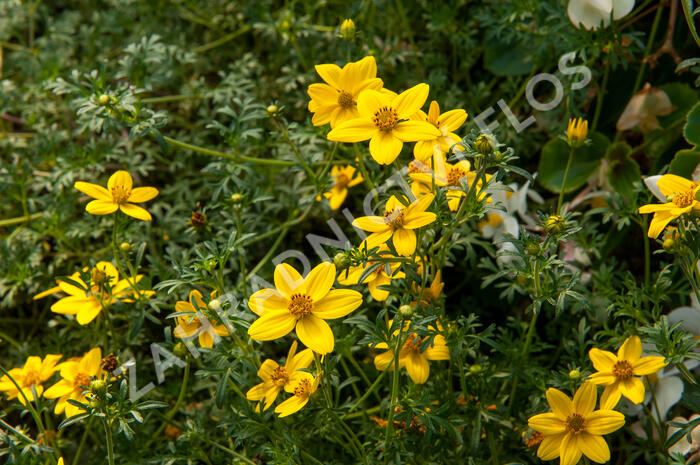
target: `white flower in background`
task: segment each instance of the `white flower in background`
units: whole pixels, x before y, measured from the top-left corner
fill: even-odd
[[[633,9],[635,4],[635,0],[570,0],[568,6],[568,15],[573,24],[578,28],[581,24],[586,30],[596,29],[601,26],[605,27],[609,24],[611,19],[616,20],[620,19],[629,14]]]
[[[485,238],[490,239],[496,244],[500,252],[516,250],[513,243],[503,241],[507,233],[519,239],[519,229],[520,221],[532,227],[537,222],[527,214],[527,206],[528,198],[537,203],[545,202],[540,195],[533,190],[529,189],[530,184],[528,180],[521,188],[515,182],[507,185],[513,191],[500,190],[490,191],[494,204],[504,207],[506,211],[495,209],[488,213],[488,219],[478,225]],[[502,261],[512,257],[506,256],[499,257]]]
[[[669,454],[674,453],[679,453],[685,456],[692,452],[695,456],[688,459],[687,463],[696,463],[699,454],[695,454],[700,450],[700,426],[696,426],[691,432],[691,436],[692,442],[688,441],[686,434],[676,443],[668,449]],[[686,419],[682,417],[676,417],[672,419],[672,421],[682,423],[687,423],[695,419],[700,417],[700,415],[694,413],[690,418]],[[681,429],[676,427],[668,427],[667,437],[670,437],[674,433]]]
[[[618,131],[623,131],[638,127],[641,132],[645,134],[655,129],[661,129],[658,118],[656,117],[669,115],[675,108],[671,103],[669,96],[663,91],[656,88],[652,88],[648,82],[643,89],[633,96],[625,108],[616,125]]]

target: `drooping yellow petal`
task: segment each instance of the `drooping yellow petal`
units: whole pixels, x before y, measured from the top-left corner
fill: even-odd
[[[403,143],[400,139],[396,137],[394,131],[376,131],[370,140],[369,149],[372,158],[378,163],[382,165],[387,165],[392,163],[399,155],[403,147]]]
[[[246,392],[246,398],[251,401],[260,401],[265,397],[266,387],[264,383],[261,383],[254,386]]]
[[[429,363],[426,357],[419,353],[413,353],[405,358],[405,365],[408,375],[415,384],[422,384],[426,382],[429,376],[430,368]]]
[[[653,238],[657,238],[663,231],[669,223],[678,216],[674,215],[669,211],[658,211],[653,217],[649,227],[648,233],[648,237]]]
[[[563,439],[560,448],[560,465],[576,465],[579,461],[582,455],[582,451],[578,448],[576,435],[571,434],[567,434]]]
[[[66,297],[54,303],[51,307],[51,312],[67,315],[73,315],[78,313],[80,309],[88,307],[99,311],[101,307],[98,301],[92,296],[88,298],[77,296],[69,296],[71,297]]]
[[[644,385],[640,379],[635,377],[631,377],[624,380],[619,380],[619,388],[622,395],[629,399],[633,403],[637,404],[641,403],[644,399],[645,389]]]
[[[271,311],[266,312],[249,327],[248,334],[252,339],[261,341],[272,340],[282,337],[291,332],[296,324],[296,320],[289,311],[285,310]]]
[[[148,221],[152,220],[150,213],[146,210],[136,205],[128,203],[118,205],[120,210],[127,215],[140,220]]]
[[[112,201],[112,195],[108,190],[101,186],[95,184],[79,181],[74,183],[74,188],[80,191],[97,200]]]
[[[302,343],[315,352],[322,354],[326,354],[332,352],[334,347],[334,337],[330,326],[322,319],[310,314],[302,318],[297,322],[296,329],[296,333]]]
[[[409,229],[398,229],[394,232],[392,240],[397,253],[402,256],[407,257],[413,254],[416,250],[417,240],[415,232]]]
[[[294,413],[298,411],[305,406],[308,402],[309,398],[304,396],[304,397],[294,395],[281,403],[275,408],[275,412],[278,413],[280,418],[285,417]]]
[[[583,453],[587,457],[591,460],[598,463],[604,463],[610,460],[610,451],[606,442],[602,436],[590,434],[586,431],[582,431],[577,438],[577,446]]]
[[[386,370],[393,361],[393,354],[391,351],[387,351],[374,357],[374,364],[376,369],[382,371]]]
[[[93,305],[95,304],[81,306],[78,310],[76,317],[76,319],[80,325],[86,325],[95,319],[102,309],[101,305],[97,304],[98,305]]]
[[[615,381],[615,383],[608,385],[604,390],[601,396],[600,401],[600,408],[604,410],[612,410],[618,404],[622,394],[619,388],[619,383]]]

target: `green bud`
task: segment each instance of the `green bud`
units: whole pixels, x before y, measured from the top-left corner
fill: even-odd
[[[577,380],[581,378],[581,373],[578,369],[574,369],[569,372],[569,378],[573,380]]]
[[[107,389],[106,381],[97,379],[91,382],[89,387],[91,392],[99,396],[106,394]]]
[[[179,343],[176,343],[173,349],[173,354],[178,357],[181,358],[186,356],[188,352],[188,350],[185,344],[181,342],[177,342]]]
[[[122,252],[128,252],[131,248],[131,244],[128,242],[122,242],[119,247]]]
[[[544,227],[547,232],[553,235],[559,235],[563,233],[566,229],[566,220],[562,216],[558,215],[551,215],[545,222]]]
[[[215,311],[220,310],[222,306],[220,301],[217,299],[212,299],[208,304],[208,308],[213,311]]]
[[[410,305],[404,304],[399,307],[398,312],[399,316],[403,319],[405,320],[409,320],[414,314],[414,308]]]
[[[340,27],[340,31],[342,36],[345,40],[351,40],[355,35],[355,30],[356,30],[354,21],[351,19],[345,19],[342,23]]]
[[[239,204],[242,202],[243,198],[242,194],[238,193],[233,193],[230,198],[233,203],[235,204]]]
[[[342,270],[348,267],[350,261],[349,258],[345,252],[338,252],[334,257],[333,262],[337,269]]]
[[[469,371],[472,374],[477,374],[481,372],[482,371],[482,367],[480,365],[476,364],[470,366]]]
[[[540,244],[537,241],[531,240],[526,243],[525,248],[526,252],[530,255],[535,256],[540,254],[541,250]]]
[[[673,237],[669,237],[663,241],[663,248],[666,252],[673,253],[676,243],[675,239]]]
[[[98,98],[98,104],[102,106],[105,106],[109,104],[110,102],[110,96],[106,94],[101,94]]]
[[[484,155],[488,155],[494,151],[496,146],[495,139],[491,136],[487,134],[482,134],[478,136],[474,143],[474,149],[478,152]]]
[[[266,111],[268,115],[272,115],[278,112],[279,110],[278,106],[276,105],[269,105],[266,109]]]

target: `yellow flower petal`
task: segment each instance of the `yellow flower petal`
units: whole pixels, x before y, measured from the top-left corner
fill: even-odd
[[[403,142],[394,135],[394,130],[390,131],[376,131],[370,140],[369,149],[372,158],[378,163],[382,165],[387,165],[392,163],[399,155],[403,146]]]
[[[592,362],[595,369],[602,372],[610,372],[617,361],[617,357],[613,353],[595,348],[592,348],[589,352],[589,356]]]
[[[352,225],[365,231],[374,232],[381,232],[385,231],[390,228],[385,221],[384,217],[376,216],[367,216],[354,219]]]
[[[408,119],[422,107],[427,99],[429,92],[429,87],[426,83],[421,83],[403,92],[394,99],[391,103],[396,110],[400,119]]]
[[[637,336],[629,336],[624,342],[618,351],[618,360],[626,360],[633,364],[641,357],[642,352],[642,348],[641,339]]]
[[[644,385],[640,379],[635,377],[632,377],[625,380],[620,380],[619,385],[620,392],[633,403],[637,404],[641,403],[644,399],[645,389]]]
[[[669,223],[677,217],[677,216],[670,213],[670,211],[658,211],[653,217],[649,227],[648,233],[648,237],[653,238],[657,238],[663,231]]]
[[[339,93],[337,89],[326,84],[312,84],[308,87],[307,92],[310,98],[319,102],[318,103],[322,105],[327,104],[337,104]]]
[[[560,451],[561,442],[566,434],[562,433],[563,434],[548,435],[544,437],[538,449],[537,454],[538,458],[545,461],[550,460],[559,457]]]
[[[595,384],[590,382],[584,382],[577,390],[574,396],[573,403],[573,407],[574,411],[580,414],[585,415],[593,411],[595,408],[597,397],[597,392]]]
[[[276,266],[274,272],[274,284],[278,291],[283,297],[288,298],[303,284],[303,278],[295,268],[288,264],[283,263]]]
[[[123,170],[119,170],[110,176],[107,187],[108,190],[111,191],[116,187],[122,187],[126,191],[132,190],[133,184],[133,180],[131,176],[128,172]]]
[[[261,341],[272,340],[282,337],[289,333],[293,329],[296,324],[296,319],[285,309],[280,311],[267,311],[249,327],[248,334],[252,339]]]
[[[298,411],[305,406],[308,402],[309,398],[304,396],[298,396],[294,395],[281,403],[275,408],[275,412],[278,413],[280,418],[285,417],[294,413]]]
[[[391,351],[387,351],[374,357],[374,364],[376,369],[382,371],[386,370],[393,361],[393,354]]]
[[[662,356],[647,356],[639,359],[633,363],[633,374],[639,376],[648,375],[656,372],[660,370],[667,365]]]
[[[330,262],[322,262],[311,270],[304,280],[299,290],[309,296],[314,302],[314,303],[320,300],[328,294],[335,281],[336,275],[336,268],[334,264]]]
[[[314,307],[311,314],[323,319],[332,319],[344,317],[359,307],[362,303],[362,294],[354,290],[340,289],[330,290],[326,296],[319,300],[314,302]]]
[[[264,383],[261,383],[254,386],[246,392],[246,398],[251,401],[258,401],[262,400],[265,396],[266,388]]]
[[[657,186],[666,197],[669,197],[677,193],[692,190],[694,186],[693,181],[684,178],[673,174],[664,174],[657,182]]]
[[[426,357],[419,353],[413,353],[405,358],[405,365],[408,375],[415,384],[422,384],[426,382],[429,376],[430,368],[429,363]]]
[[[576,435],[571,434],[567,434],[563,439],[560,448],[560,465],[574,465],[578,463],[582,455],[582,451],[578,448]]]
[[[465,110],[461,109],[455,109],[446,112],[441,115],[438,119],[441,128],[446,127],[449,132],[453,132],[464,124],[468,116]]]
[[[417,243],[416,235],[414,231],[409,229],[397,229],[394,233],[392,239],[395,248],[398,254],[405,257],[412,255],[415,251]]]
[[[146,221],[150,221],[152,218],[149,212],[141,207],[128,203],[118,205],[120,210],[124,213],[134,218]]]
[[[592,461],[600,463],[604,463],[610,460],[610,451],[606,442],[602,436],[591,434],[584,430],[577,438],[577,447]]]
[[[546,392],[546,398],[554,414],[561,418],[565,418],[573,412],[573,404],[570,398],[560,391],[554,388],[549,388]]]
[[[591,434],[598,435],[608,434],[617,430],[625,424],[625,418],[622,413],[612,410],[608,410],[601,406],[602,410],[598,410],[585,415],[585,431]]]
[[[327,137],[329,141],[348,142],[359,142],[371,139],[378,131],[378,130],[372,121],[363,117],[350,120],[338,125],[328,133]]]
[[[330,326],[322,319],[310,314],[302,318],[297,322],[296,329],[296,333],[302,343],[315,352],[322,354],[326,354],[332,352],[334,347],[334,337]]]
[[[390,99],[385,95],[380,92],[369,89],[361,92],[357,100],[357,108],[360,115],[367,121],[372,122],[371,118],[375,115],[376,112],[385,107],[392,107]],[[372,123],[373,127],[377,127]]]
[[[334,64],[321,64],[315,66],[316,71],[323,80],[335,88],[339,88],[338,80],[339,80],[341,72],[341,68]]]
[[[127,201],[135,203],[140,203],[149,201],[156,197],[159,193],[158,189],[151,187],[139,187],[133,189]]]
[[[112,195],[108,190],[101,186],[95,184],[79,181],[74,183],[74,188],[80,191],[97,200],[112,201]]]
[[[263,289],[256,292],[250,296],[248,303],[249,308],[255,313],[260,316],[267,312],[285,310],[288,308],[288,300],[281,295],[276,289]]]
[[[600,401],[600,408],[604,410],[612,410],[618,404],[620,399],[622,395],[619,387],[619,383],[615,381],[615,383],[608,385],[604,390],[601,396]]]
[[[363,81],[376,78],[377,72],[377,68],[376,61],[374,56],[367,56],[356,62],[357,67],[357,71],[359,78]]]
[[[93,215],[104,215],[114,213],[119,208],[118,204],[113,202],[110,200],[93,200],[86,205],[86,211]]]
[[[78,310],[76,317],[77,320],[80,325],[86,325],[95,319],[102,309],[98,302],[97,305],[92,304],[88,305],[81,306]]]
[[[533,430],[543,433],[547,435],[552,434],[559,434],[566,431],[565,423],[559,416],[554,413],[542,413],[529,418],[528,425]]]
[[[54,303],[51,307],[51,312],[67,315],[74,315],[82,308],[88,307],[97,309],[98,312],[101,307],[98,301],[92,296],[88,298],[77,296],[69,296],[71,297],[66,297]]]
[[[416,229],[425,226],[434,222],[437,218],[436,214],[431,212],[418,212],[420,213],[415,213],[405,219],[403,224],[403,228],[408,229]]]
[[[400,121],[392,131],[394,136],[404,142],[412,142],[424,140],[433,140],[441,135],[440,131],[434,126],[427,122],[413,121]]]

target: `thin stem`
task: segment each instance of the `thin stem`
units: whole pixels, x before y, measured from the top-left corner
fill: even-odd
[[[220,46],[236,38],[237,37],[246,33],[252,29],[252,26],[247,25],[232,33],[226,35],[214,41],[195,48],[191,51],[196,54],[199,54]]]
[[[402,346],[403,326],[405,325],[401,321],[398,336],[396,340],[396,347],[394,348],[393,371],[392,387],[391,392],[390,405],[390,409],[388,413],[388,420],[385,433],[385,450],[387,450],[393,434],[393,417],[398,393],[399,379],[399,356]]]
[[[591,132],[595,131],[598,125],[604,99],[607,88],[611,67],[609,63],[605,69],[602,83],[598,89],[598,94],[597,98],[595,111],[591,127]]]
[[[571,146],[562,182],[561,189],[559,194],[557,207],[556,212],[558,215],[560,212],[563,201],[563,198],[566,184],[572,160],[575,147]]]
[[[72,465],[78,465],[80,457],[82,453],[83,448],[86,442],[88,434],[90,430],[93,418],[92,416],[84,427],[84,432],[73,460]]]
[[[276,120],[273,120],[278,128],[282,131],[283,137],[286,143],[291,147],[293,152],[299,163],[303,168],[306,172],[310,179],[315,182],[316,180],[316,176],[311,167],[307,164],[297,146],[291,139],[287,130],[287,128]]]
[[[279,166],[293,166],[297,164],[291,161],[270,159],[261,159],[239,155],[235,155],[201,147],[183,142],[178,141],[167,136],[163,136],[163,139],[170,144],[173,145],[207,155],[229,159],[238,162],[251,162],[259,164]]]
[[[371,394],[375,392],[376,389],[380,382],[386,374],[388,372],[385,370],[380,373],[380,374],[374,382],[365,393],[350,409],[347,416],[346,414],[344,417],[349,417],[349,414],[362,404]]]
[[[358,166],[363,177],[369,187],[371,191],[375,191],[375,198],[376,196],[376,187],[369,175],[364,163],[364,154],[359,148],[358,144],[354,142],[353,146],[356,156],[358,162]]]
[[[0,227],[10,226],[23,223],[37,219],[44,215],[41,213],[35,213],[33,214],[27,215],[19,217],[2,220],[0,220]]]
[[[149,444],[153,442],[156,438],[160,438],[163,431],[173,418],[178,411],[184,400],[187,392],[190,370],[190,364],[191,360],[188,356],[184,370],[183,377],[180,390],[175,404],[165,416],[166,420],[161,425],[157,431],[153,434],[151,442]]]
[[[104,418],[102,421],[105,432],[106,437],[106,441],[108,456],[108,465],[115,465],[114,457],[113,444],[113,438],[111,429],[111,425],[109,421]]]

